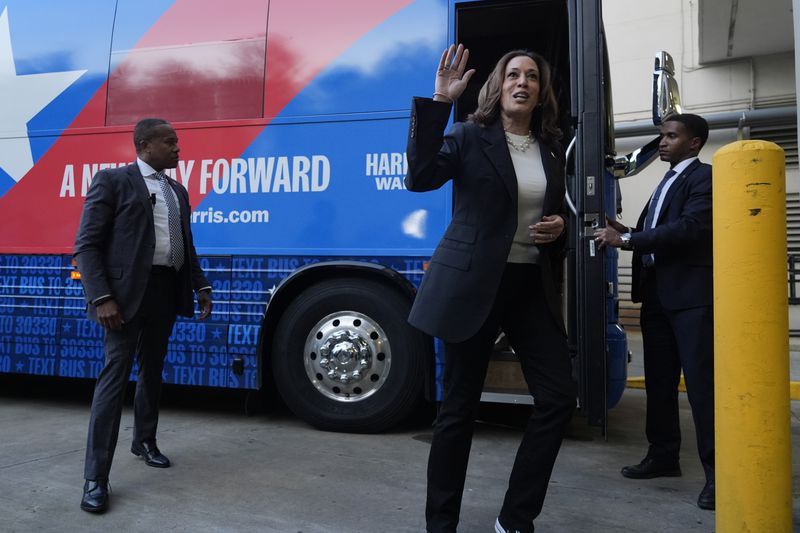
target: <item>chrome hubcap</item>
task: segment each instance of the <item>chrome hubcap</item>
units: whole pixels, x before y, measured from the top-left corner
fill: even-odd
[[[336,401],[349,402],[360,401],[374,394],[383,384],[388,374],[391,362],[391,353],[389,343],[384,332],[376,322],[366,315],[353,311],[341,311],[329,315],[320,320],[309,333],[304,346],[304,365],[307,376],[317,390],[325,396]]]

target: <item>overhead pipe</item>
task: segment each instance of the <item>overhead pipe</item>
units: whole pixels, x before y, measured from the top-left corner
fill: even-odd
[[[797,106],[786,106],[785,107],[765,108],[760,109],[703,114],[709,125],[710,129],[721,129],[743,127],[766,126],[785,126],[789,125],[796,126],[797,122]],[[616,138],[634,137],[658,134],[658,128],[653,123],[652,119],[644,119],[635,121],[616,123],[614,133]]]

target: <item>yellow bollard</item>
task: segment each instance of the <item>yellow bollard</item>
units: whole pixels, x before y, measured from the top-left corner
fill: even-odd
[[[718,150],[713,157],[713,243],[714,265],[716,505],[717,532],[790,533],[792,526],[792,496],[790,420],[786,222],[785,195],[785,160],[783,150],[772,142],[754,140],[734,142]]]

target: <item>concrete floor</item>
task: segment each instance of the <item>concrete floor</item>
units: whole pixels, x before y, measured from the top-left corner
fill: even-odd
[[[158,444],[174,463],[171,469],[150,468],[129,453],[132,416],[129,406],[125,411],[117,454],[111,476],[112,496],[110,512],[96,517],[79,510],[85,435],[92,384],[74,382],[67,385],[38,380],[23,382],[0,379],[0,532],[162,532],[412,532],[424,531],[425,468],[430,438],[429,424],[422,421],[383,435],[353,435],[315,431],[280,408],[246,417],[241,394],[170,388],[165,391]],[[639,461],[647,448],[644,436],[645,391],[629,389],[610,415],[608,439],[575,419],[557,462],[542,515],[536,521],[537,531],[577,533],[714,531],[714,513],[698,509],[694,503],[703,483],[686,396],[681,398],[683,432],[682,477],[639,481],[622,478],[619,467]],[[524,407],[486,406],[477,428],[464,497],[460,532],[490,532],[500,506],[525,415]],[[800,403],[793,404],[795,530],[800,530],[800,503],[797,444],[800,437]]]

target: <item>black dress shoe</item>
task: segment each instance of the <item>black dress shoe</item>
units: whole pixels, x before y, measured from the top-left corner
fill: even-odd
[[[659,477],[677,477],[682,475],[678,461],[670,462],[661,461],[650,458],[646,458],[637,465],[623,467],[621,472],[624,477],[635,479],[649,479]]]
[[[162,454],[154,443],[143,442],[139,444],[133,443],[131,447],[131,451],[134,455],[143,457],[146,465],[159,468],[167,468],[171,464],[168,458]]]
[[[108,484],[107,480],[104,481],[86,480],[84,487],[82,500],[80,506],[82,510],[93,513],[101,513],[106,511],[108,507]]]
[[[705,510],[715,510],[715,485],[714,481],[710,481],[706,483],[699,496],[697,502],[698,507]]]

